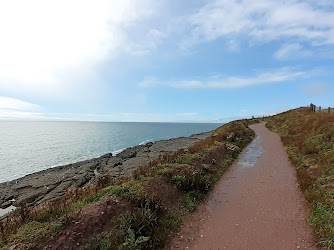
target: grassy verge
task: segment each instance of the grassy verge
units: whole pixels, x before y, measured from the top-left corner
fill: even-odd
[[[306,108],[302,108],[293,110],[268,118],[267,127],[281,135],[282,141],[292,162],[295,167],[300,188],[311,207],[310,216],[310,222],[319,239],[321,246],[328,249],[334,249],[334,115],[325,113],[313,113]]]
[[[213,135],[197,143],[188,149],[165,155],[136,170],[133,175],[112,181],[108,176],[100,176],[95,186],[73,191],[63,198],[48,204],[43,204],[36,208],[22,208],[11,215],[6,222],[0,223],[0,246],[4,248],[17,244],[22,244],[29,247],[42,248],[49,244],[61,244],[60,239],[70,237],[72,233],[76,235],[83,233],[85,237],[75,240],[87,249],[157,249],[162,248],[174,232],[178,230],[184,216],[189,212],[193,212],[247,144],[253,140],[254,132],[247,126],[250,121],[236,121],[224,125],[214,131]],[[96,210],[101,214],[102,220],[95,230],[93,221],[88,217]],[[86,218],[91,229],[87,230],[83,226]],[[94,221],[99,219],[94,216]]]

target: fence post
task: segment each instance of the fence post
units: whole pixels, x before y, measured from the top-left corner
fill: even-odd
[[[329,115],[331,112],[331,108],[329,106],[328,111]]]

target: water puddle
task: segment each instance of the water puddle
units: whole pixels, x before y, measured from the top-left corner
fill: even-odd
[[[240,166],[243,168],[250,168],[255,166],[261,156],[264,152],[262,145],[262,140],[259,134],[258,135],[257,133],[255,138],[247,148],[245,154],[239,159],[238,164]]]
[[[16,208],[16,207],[12,205],[4,209],[1,209],[0,207],[0,217],[4,216],[5,215],[10,212],[14,211]]]

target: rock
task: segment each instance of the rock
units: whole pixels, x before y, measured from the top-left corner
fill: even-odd
[[[225,145],[228,150],[233,151],[239,151],[240,149],[238,146],[231,143],[226,143]]]
[[[330,184],[321,185],[320,187],[322,190],[331,189],[329,190],[334,190],[334,183],[330,183]]]
[[[118,157],[121,157],[123,159],[127,159],[135,157],[137,155],[137,151],[136,151],[131,148],[127,149],[118,154]]]
[[[306,166],[310,166],[315,164],[318,158],[318,154],[307,154],[309,155],[305,155],[303,158],[303,162],[304,162]]]
[[[118,162],[114,164],[114,168],[115,167],[122,165],[122,162]]]
[[[236,133],[232,132],[227,136],[227,140],[230,141],[234,139],[235,134]]]
[[[313,165],[308,168],[308,172],[313,176],[316,177],[320,177],[322,175],[322,171],[319,167],[318,165]]]
[[[0,208],[3,209],[4,209],[12,205],[12,202],[11,201],[7,201],[3,203],[2,204]]]

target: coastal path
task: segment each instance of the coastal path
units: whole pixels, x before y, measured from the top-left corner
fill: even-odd
[[[269,131],[265,126],[265,122],[249,126],[257,133],[255,139],[243,152],[211,193],[203,204],[199,206],[196,212],[191,215],[168,247],[170,249],[273,249],[316,249],[311,230],[307,222],[308,217],[304,199],[298,188],[295,172],[290,162],[278,134]]]

